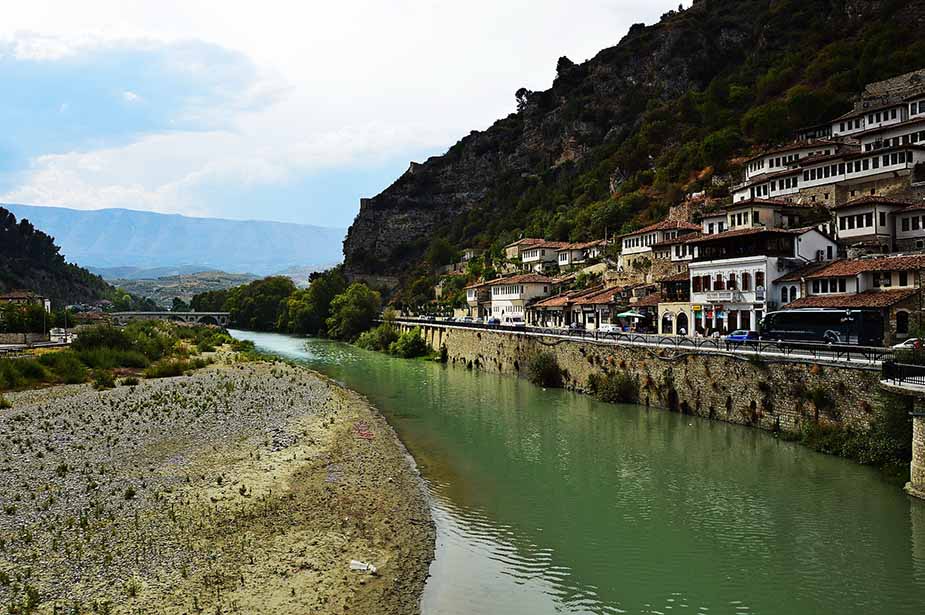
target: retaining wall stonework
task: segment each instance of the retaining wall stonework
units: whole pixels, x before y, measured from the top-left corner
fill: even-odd
[[[910,481],[906,488],[907,492],[921,498],[925,498],[925,414],[917,414],[913,419],[913,444],[912,448],[913,452],[910,473]],[[921,405],[915,409],[921,410]]]
[[[774,430],[798,431],[806,421],[832,423],[856,429],[867,429],[874,418],[880,374],[879,368],[850,368],[795,360],[777,361],[750,361],[744,358],[624,345],[602,345],[542,336],[528,336],[482,330],[426,325],[421,328],[426,341],[435,351],[445,345],[449,363],[458,366],[517,375],[525,370],[531,356],[543,351],[553,353],[563,371],[565,387],[587,393],[590,375],[624,371],[639,382],[640,403],[709,418]]]

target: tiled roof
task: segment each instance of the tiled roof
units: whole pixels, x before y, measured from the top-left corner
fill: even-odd
[[[659,283],[667,283],[689,281],[690,277],[690,272],[681,272],[665,278],[658,280]]]
[[[654,292],[656,293],[651,293],[640,299],[636,302],[632,304],[631,303],[632,307],[650,307],[657,306],[661,302],[663,302],[664,298],[661,292]]]
[[[29,290],[16,289],[0,294],[0,300],[12,300],[35,299],[41,297],[34,292]]]
[[[539,243],[543,243],[545,240],[538,238],[523,238],[506,245],[505,248],[508,248],[520,245],[531,245]]]
[[[655,243],[650,246],[653,250],[658,248],[667,247],[684,243],[702,235],[700,232],[694,232],[681,235],[674,238]]]
[[[725,205],[718,209],[719,212],[723,212],[744,207],[757,206],[766,206],[787,208],[810,209],[812,205],[792,201],[772,199],[759,199],[752,198]]]
[[[536,302],[530,307],[563,307],[575,303],[577,299],[597,293],[602,292],[605,288],[597,286],[590,289],[570,290]]]
[[[492,286],[502,284],[526,284],[530,283],[545,284],[550,284],[554,282],[553,278],[552,278],[538,274],[522,274],[509,277],[496,279],[486,282],[485,285]]]
[[[579,243],[569,243],[560,248],[560,251],[569,250],[580,250],[587,249],[601,245],[605,245],[606,242],[603,240],[597,240],[593,241]]]
[[[799,282],[804,277],[816,271],[828,266],[830,262],[823,262],[819,263],[812,263],[782,276],[778,278],[775,282]]]
[[[911,202],[879,196],[866,196],[855,200],[831,206],[830,209],[835,210],[863,206],[880,204],[905,208],[913,204]]]
[[[801,234],[812,229],[807,227],[795,229],[785,229],[773,227],[769,227],[757,226],[730,230],[719,233],[709,234],[688,240],[687,243],[697,244],[722,239],[751,236],[765,233],[778,234],[787,234],[792,235]]]
[[[546,249],[557,250],[565,248],[573,244],[571,244],[568,242],[548,241],[542,240],[537,243],[532,243],[524,248],[530,250],[535,249]]]
[[[667,220],[663,220],[632,232],[623,234],[619,237],[625,237],[661,230],[681,230],[685,229],[690,230],[700,230],[700,225],[681,221]]]
[[[917,289],[907,289],[905,290],[870,290],[855,294],[816,295],[800,298],[786,305],[787,309],[812,307],[823,308],[879,308],[888,307],[916,295]]]
[[[578,305],[596,305],[613,303],[614,298],[614,294],[619,290],[615,288],[600,288],[585,294],[575,299],[574,303]]]
[[[925,268],[925,255],[910,255],[906,256],[895,256],[853,259],[849,260],[845,259],[835,261],[824,267],[806,276],[808,278],[819,278],[852,276],[863,272],[876,271],[907,271]]]

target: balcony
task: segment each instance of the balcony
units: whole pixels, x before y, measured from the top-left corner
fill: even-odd
[[[713,303],[742,303],[746,301],[742,293],[736,290],[726,290],[724,291],[711,291],[704,293],[708,302]]]

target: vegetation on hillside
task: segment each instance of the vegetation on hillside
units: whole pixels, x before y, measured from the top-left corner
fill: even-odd
[[[83,329],[70,350],[46,352],[34,358],[0,359],[0,391],[25,388],[42,384],[74,384],[92,381],[99,387],[115,382],[112,370],[126,370],[144,373],[148,377],[176,376],[207,364],[195,354],[214,351],[219,345],[228,344],[237,349],[246,349],[247,345],[236,341],[221,329],[199,326],[183,326],[164,321],[139,321],[122,328],[105,325],[97,325]]]

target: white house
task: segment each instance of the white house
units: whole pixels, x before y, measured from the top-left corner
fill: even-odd
[[[537,274],[523,274],[510,277],[493,280],[486,283],[490,290],[490,317],[498,318],[502,323],[524,319],[526,305],[535,299],[550,296],[554,289],[554,282],[552,278]]]
[[[561,248],[557,252],[558,266],[562,269],[567,269],[573,267],[585,265],[589,260],[597,258],[601,256],[608,243],[604,240],[597,240],[595,241],[580,243],[570,243]]]
[[[715,330],[754,329],[765,313],[777,306],[768,289],[776,279],[810,262],[826,260],[836,253],[836,243],[814,228],[788,229],[749,227],[701,237],[690,241],[697,247],[697,255],[689,265],[691,284],[690,302],[696,329],[702,332]]]
[[[536,273],[542,273],[557,266],[559,261],[558,251],[570,244],[563,242],[543,241],[525,246],[521,251],[521,260],[524,271],[528,271]]]
[[[621,245],[621,253],[618,269],[628,271],[637,260],[645,258],[652,259],[652,246],[685,235],[693,233],[700,230],[700,225],[690,223],[682,221],[664,220],[624,235],[620,237]]]

